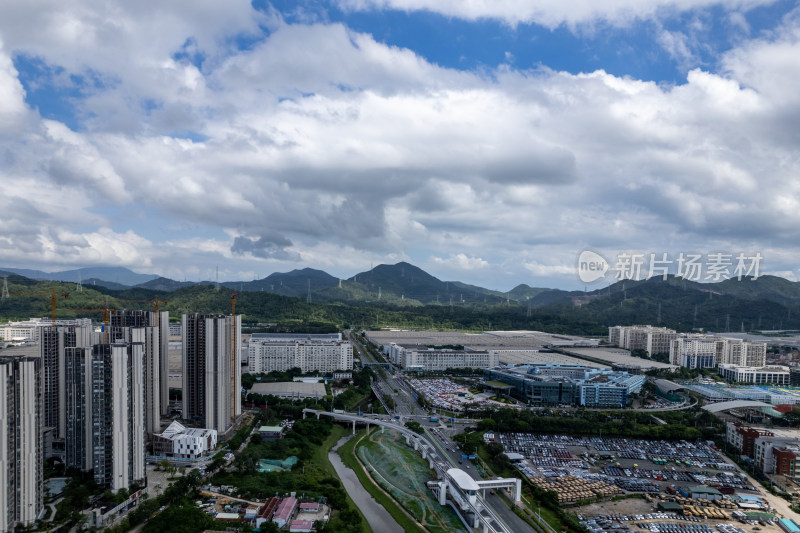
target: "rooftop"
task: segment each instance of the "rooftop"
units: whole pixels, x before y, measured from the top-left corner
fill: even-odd
[[[294,509],[297,504],[297,499],[293,497],[284,498],[278,506],[272,519],[279,519],[288,520],[291,516]]]
[[[455,468],[450,468],[447,472],[459,486],[463,490],[467,490],[476,491],[480,489],[480,488],[476,481],[463,470]]]
[[[249,392],[264,395],[294,395],[317,396],[322,397],[326,395],[326,390],[324,384],[320,383],[290,382],[273,382],[269,383],[255,383]]]
[[[705,486],[696,486],[689,489],[692,493],[703,494],[721,495],[722,493],[718,490],[714,488]]]
[[[216,433],[217,430],[201,428],[187,428],[181,424],[176,420],[171,423],[161,434],[156,434],[156,435],[165,439],[173,440],[181,436],[188,436],[202,438]]]

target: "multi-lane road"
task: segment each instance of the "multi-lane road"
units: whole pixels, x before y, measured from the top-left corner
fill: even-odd
[[[396,407],[393,412],[381,418],[401,417],[395,421],[402,423],[411,420],[419,422],[424,428],[429,439],[436,447],[439,455],[453,468],[460,468],[476,480],[482,479],[471,460],[462,459],[462,455],[474,454],[474,450],[462,450],[450,439],[458,430],[453,428],[454,423],[447,424],[448,419],[435,416],[440,421],[430,423],[430,414],[421,409],[414,396],[414,392],[400,375],[390,370],[383,370],[383,372],[376,372],[375,389],[393,399]],[[488,490],[485,496],[485,503],[500,519],[510,531],[517,533],[536,531],[512,511],[499,494],[492,495]],[[362,363],[385,363],[385,360],[379,360],[362,345],[359,338],[351,334],[351,339],[357,350]],[[472,422],[456,418],[458,424],[466,424]]]

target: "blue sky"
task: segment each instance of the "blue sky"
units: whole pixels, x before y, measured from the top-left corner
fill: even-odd
[[[505,290],[519,283],[570,288],[583,287],[575,272],[578,254],[588,248],[611,258],[624,250],[648,253],[763,253],[764,271],[798,279],[797,125],[800,109],[795,83],[800,73],[800,18],[796,1],[612,0],[582,4],[553,1],[367,0],[175,3],[99,6],[89,0],[32,7],[22,0],[11,0],[0,9],[0,177],[8,185],[0,206],[0,254],[6,266],[53,269],[115,264],[179,279],[210,279],[218,266],[224,279],[248,279],[311,265],[345,278],[380,262],[410,261],[440,277]]]

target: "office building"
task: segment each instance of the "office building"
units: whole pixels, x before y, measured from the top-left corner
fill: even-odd
[[[204,428],[213,429],[220,433],[225,433],[232,425],[234,418],[241,415],[241,316],[217,315],[183,314],[182,319],[182,361],[183,365],[182,388],[183,418]]]
[[[740,422],[727,422],[726,427],[726,442],[731,445],[738,451],[741,456],[749,457],[752,460],[755,456],[755,440],[760,437],[766,436],[770,437],[775,435],[770,431],[765,429],[745,425]]]
[[[317,340],[305,339],[289,340],[251,339],[248,346],[248,372],[253,373],[268,373],[274,371],[284,371],[294,368],[300,368],[303,373],[315,371],[331,373],[335,371],[353,369],[353,350],[352,345],[349,341],[333,340]]]
[[[517,396],[532,403],[541,404],[567,404],[602,407],[626,407],[630,394],[640,391],[645,381],[644,376],[575,365],[535,364],[528,364],[513,367],[485,369],[483,374],[487,380],[503,382],[512,386]]]
[[[798,448],[800,448],[800,441],[796,434],[791,436],[785,435],[766,435],[758,437],[754,440],[754,445],[753,462],[756,468],[766,474],[788,473],[794,474],[795,469],[794,465],[788,464],[791,455],[797,453]]]
[[[769,465],[765,466],[765,471],[777,475],[781,475],[789,478],[796,482],[800,479],[800,443],[796,443],[773,447]]]
[[[729,381],[740,383],[783,385],[790,385],[790,371],[789,367],[777,365],[773,365],[758,367],[749,367],[726,364],[719,364],[717,372],[721,377]]]
[[[4,340],[16,343],[30,342],[37,343],[41,340],[41,334],[44,329],[54,327],[51,318],[31,318],[26,321],[12,321],[4,324],[0,324],[0,335]],[[55,322],[55,327],[71,326],[82,325],[90,319],[60,319]]]
[[[0,357],[0,531],[10,531],[18,524],[31,525],[43,511],[43,466],[42,439],[43,421],[42,373],[41,359],[37,357],[8,355]]]
[[[169,321],[169,313],[165,311],[156,312],[123,310],[112,313],[110,317],[110,339],[113,343],[117,341],[142,343],[145,350],[145,412],[146,416],[145,425],[146,431],[151,435],[161,430],[160,417],[167,414],[168,404],[168,360],[169,336],[167,332]]]

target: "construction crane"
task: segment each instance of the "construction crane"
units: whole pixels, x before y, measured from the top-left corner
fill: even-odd
[[[104,344],[109,344],[109,330],[110,314],[116,311],[116,309],[105,307],[106,308],[92,309],[67,309],[67,311],[78,313],[94,313],[99,312],[103,313],[103,324],[104,340]]]
[[[236,374],[236,359],[235,355],[236,341],[236,316],[235,312],[236,304],[236,297],[240,294],[235,292],[231,296],[232,313],[231,318],[231,395],[231,419],[235,420],[236,409],[235,408],[235,395],[240,392],[236,390],[236,382],[235,378]]]
[[[55,288],[51,288],[50,294],[44,293],[34,293],[33,296],[42,297],[49,297],[51,305],[51,315],[52,325],[55,326],[56,322],[56,318],[57,298],[60,297],[66,299],[70,298],[68,293],[56,293]]]

